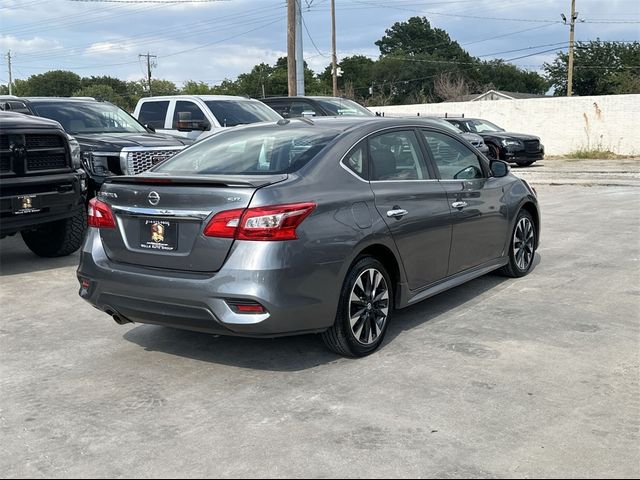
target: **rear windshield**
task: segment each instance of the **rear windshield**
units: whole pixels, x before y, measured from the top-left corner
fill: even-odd
[[[225,130],[193,145],[181,153],[155,167],[152,171],[178,175],[211,174],[224,174],[245,175],[290,173],[299,169],[311,160],[338,135],[338,131],[313,128],[289,128],[285,126],[266,125],[255,128]]]
[[[222,127],[229,127],[266,121],[276,121],[282,118],[277,113],[263,103],[258,101],[218,100],[211,100],[205,102]]]

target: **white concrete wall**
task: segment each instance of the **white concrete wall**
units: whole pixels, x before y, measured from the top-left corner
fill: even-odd
[[[622,95],[542,98],[517,100],[443,103],[391,106],[369,107],[373,112],[384,112],[386,116],[415,116],[419,113],[423,116],[442,116],[446,113],[452,116],[463,114],[467,117],[477,117],[486,119],[509,131],[536,135],[540,137],[548,155],[563,155],[579,149],[593,149],[610,150],[621,155],[640,155],[640,94]]]

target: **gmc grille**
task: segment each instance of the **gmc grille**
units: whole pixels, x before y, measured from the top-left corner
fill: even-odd
[[[134,151],[126,152],[124,173],[128,175],[135,175],[143,172],[175,155],[185,147],[177,147],[173,149]]]

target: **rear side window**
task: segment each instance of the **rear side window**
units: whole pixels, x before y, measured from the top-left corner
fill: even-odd
[[[374,136],[369,139],[369,153],[371,173],[371,180],[386,181],[418,180],[427,179],[428,175],[416,135],[413,131],[396,131]]]
[[[181,153],[154,168],[154,172],[195,175],[195,174],[212,175],[228,174],[233,175],[245,175],[290,173],[296,171],[309,162],[338,135],[338,131],[313,128],[284,128],[280,126],[268,125],[257,128],[231,129],[221,132],[195,144]]]
[[[245,124],[267,121],[278,121],[281,117],[269,107],[261,102],[257,101],[229,100],[211,100],[205,102],[222,127],[230,127]]]
[[[278,102],[280,103],[268,103],[269,108],[270,107],[274,110],[280,115],[284,118],[288,118],[290,115],[290,107],[291,107],[290,103],[282,102]]]
[[[149,101],[142,104],[138,118],[140,122],[156,129],[163,129],[165,126],[165,120],[169,104],[169,101]]]
[[[289,115],[292,118],[296,118],[301,117],[305,114],[315,115],[319,115],[319,111],[309,102],[297,101],[293,101],[290,108]]]
[[[350,151],[344,159],[342,163],[350,170],[363,179],[367,180],[368,172],[366,157],[366,141],[359,144],[359,145]]]

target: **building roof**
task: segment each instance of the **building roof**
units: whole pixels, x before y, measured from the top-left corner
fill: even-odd
[[[505,99],[520,99],[543,98],[548,97],[544,95],[498,90],[492,90],[487,91],[483,93],[478,93],[467,95],[462,96],[456,99],[446,100],[446,102],[457,102],[476,101],[481,99],[481,98],[490,94],[495,94],[504,98]]]

